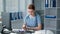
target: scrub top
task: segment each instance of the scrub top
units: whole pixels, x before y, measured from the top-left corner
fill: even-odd
[[[24,20],[24,24],[28,27],[37,27],[40,23],[41,25],[41,19],[39,15],[37,14],[36,13],[34,17],[30,17],[30,15],[27,15]]]

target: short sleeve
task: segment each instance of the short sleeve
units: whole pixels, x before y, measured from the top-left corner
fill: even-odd
[[[28,23],[27,22],[26,16],[24,19],[24,24]]]
[[[38,14],[37,16],[37,23],[40,24],[41,24],[41,18]]]

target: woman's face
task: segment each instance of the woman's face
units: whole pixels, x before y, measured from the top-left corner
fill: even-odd
[[[29,15],[33,15],[34,14],[34,10],[32,9],[28,9],[28,11]]]

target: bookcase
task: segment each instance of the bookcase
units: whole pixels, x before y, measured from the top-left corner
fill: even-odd
[[[56,2],[55,6],[56,4],[56,6],[49,7],[45,7],[44,12],[44,29],[46,30],[50,30],[55,34],[60,34],[60,2],[59,4],[60,0],[55,0]]]

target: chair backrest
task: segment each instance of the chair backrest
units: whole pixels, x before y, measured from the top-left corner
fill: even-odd
[[[41,18],[41,23],[42,21],[41,25],[42,23],[42,29],[44,29],[44,11],[42,10],[36,10],[36,14],[37,12],[39,14]]]
[[[9,25],[11,25],[10,18],[10,12],[3,12],[1,13],[2,19],[2,25],[4,26],[5,25],[7,29],[11,30],[11,26]]]

